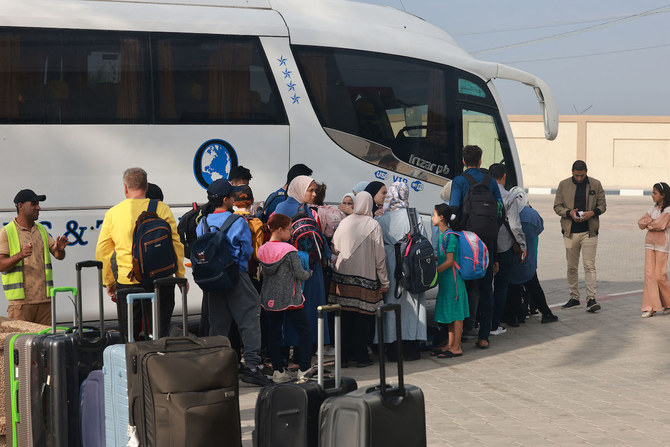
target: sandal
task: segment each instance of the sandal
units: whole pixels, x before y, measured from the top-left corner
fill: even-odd
[[[444,358],[448,358],[459,357],[463,355],[464,354],[460,353],[456,354],[448,350],[444,350],[446,351],[442,351],[437,354],[436,357],[441,359]]]
[[[643,318],[648,318],[654,316],[655,312],[653,311],[646,311],[641,314],[642,319]]]
[[[438,356],[439,353],[443,352],[443,349],[447,347],[446,345],[442,346],[439,346],[435,348],[431,351],[430,356]]]

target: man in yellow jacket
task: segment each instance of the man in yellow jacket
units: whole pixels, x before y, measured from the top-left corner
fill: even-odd
[[[103,263],[103,282],[110,297],[116,301],[120,330],[125,338],[127,334],[127,304],[124,296],[117,296],[117,291],[126,288],[139,286],[138,281],[129,279],[129,274],[133,267],[132,258],[133,233],[137,219],[142,212],[146,211],[149,205],[149,200],[146,196],[148,185],[146,172],[141,168],[129,168],[124,173],[123,178],[124,192],[126,199],[108,210],[105,216],[101,227],[96,249],[96,259]],[[158,201],[156,209],[157,215],[168,223],[172,230],[172,240],[177,260],[176,277],[184,277],[185,269],[183,261],[183,247],[177,232],[175,219],[169,207],[164,202]],[[159,324],[161,335],[167,335],[174,305],[174,289],[171,293],[161,293]],[[134,315],[134,326],[136,340],[140,330],[140,303],[136,303]],[[115,253],[118,272],[116,278],[112,268],[111,261]]]
[[[53,277],[51,255],[60,260],[64,259],[66,246],[68,241],[66,236],[59,236],[56,241],[37,220],[39,216],[40,207],[39,202],[46,200],[46,195],[38,195],[28,188],[18,192],[14,200],[18,216],[0,230],[0,270],[2,274],[3,289],[9,304],[7,311],[10,318],[24,320],[46,325],[51,325],[50,291],[53,287]]]

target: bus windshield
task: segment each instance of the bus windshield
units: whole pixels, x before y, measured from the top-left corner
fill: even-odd
[[[315,110],[323,127],[338,132],[328,132],[344,149],[367,161],[385,168],[405,173],[440,185],[444,178],[452,178],[462,170],[461,149],[465,144],[478,144],[483,150],[483,164],[505,161],[509,150],[495,101],[484,81],[470,73],[451,67],[409,58],[359,51],[325,48],[295,46],[293,49]],[[361,147],[355,145],[352,136],[374,143]],[[345,133],[349,138],[337,137]]]

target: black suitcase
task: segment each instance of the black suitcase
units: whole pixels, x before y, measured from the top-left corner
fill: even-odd
[[[126,365],[128,381],[128,397],[130,426],[135,427],[140,446],[145,447],[187,446],[191,447],[226,446],[241,446],[241,431],[239,401],[238,366],[237,356],[226,336],[200,337],[165,337],[155,340],[127,343],[126,348]],[[159,334],[156,300],[161,286],[179,284],[182,291],[183,317],[184,327],[188,327],[187,322],[186,278],[162,278],[155,281],[156,293],[148,294],[131,294],[127,295],[129,322],[129,333],[132,334],[132,305],[136,296],[153,295],[153,334]]]
[[[288,383],[263,387],[259,393],[255,413],[254,443],[256,447],[316,447],[318,443],[318,416],[321,405],[328,397],[344,394],[357,389],[357,384],[354,378],[341,378],[340,314],[341,310],[339,305],[318,306],[318,381],[308,381],[301,383]],[[324,339],[324,320],[326,312],[333,312],[335,316],[335,378],[324,378],[324,363],[323,359]]]
[[[84,261],[76,264],[78,288],[52,288],[51,308],[52,312],[52,333],[38,336],[35,341],[38,353],[37,362],[33,365],[34,373],[42,384],[41,403],[41,426],[39,430],[44,436],[34,436],[35,446],[60,447],[81,446],[81,434],[79,414],[80,398],[80,385],[92,370],[102,369],[102,355],[105,348],[110,345],[123,342],[119,332],[106,332],[104,328],[103,300],[101,275],[102,263],[97,261]],[[94,267],[98,269],[98,280],[100,315],[100,328],[84,328],[81,316],[82,302],[81,293],[81,270],[87,267]],[[56,332],[56,295],[62,292],[71,292],[75,298],[75,326],[67,332]]]
[[[380,386],[362,388],[342,396],[332,397],[326,400],[321,407],[319,429],[319,447],[426,447],[425,407],[423,394],[420,388],[404,384],[403,375],[402,344],[398,342],[398,387],[393,387],[386,384],[383,342],[383,313],[387,311],[396,311],[396,339],[401,340],[400,304],[387,304],[380,307],[377,312],[378,336],[380,343]]]

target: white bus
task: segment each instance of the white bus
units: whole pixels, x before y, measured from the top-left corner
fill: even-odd
[[[162,189],[177,218],[191,201],[206,201],[205,187],[214,179],[225,177],[232,166],[243,165],[251,170],[254,195],[259,201],[284,184],[287,170],[294,163],[305,163],[314,170],[314,178],[328,185],[328,200],[336,202],[360,180],[405,181],[411,186],[411,204],[429,214],[445,182],[462,171],[461,148],[476,143],[484,150],[483,166],[499,161],[507,164],[509,184],[522,184],[520,165],[511,130],[493,84],[495,78],[515,80],[534,88],[545,120],[545,138],[552,139],[557,135],[558,117],[553,95],[544,82],[532,75],[507,66],[473,59],[444,31],[415,16],[391,8],[344,1],[264,0],[20,0],[0,0],[0,141],[3,156],[0,197],[0,222],[7,223],[16,215],[12,200],[17,191],[26,187],[47,196],[39,219],[54,235],[67,234],[70,241],[65,261],[53,261],[56,286],[75,285],[74,262],[94,258],[99,226],[106,210],[124,198],[121,177],[126,168],[141,165]],[[92,274],[83,292],[86,319],[96,319],[97,295]],[[59,321],[71,317],[67,305],[59,306]],[[115,318],[115,306],[106,302],[106,318]],[[5,297],[0,297],[0,312],[6,312]],[[194,310],[199,307],[199,298],[190,300]]]

